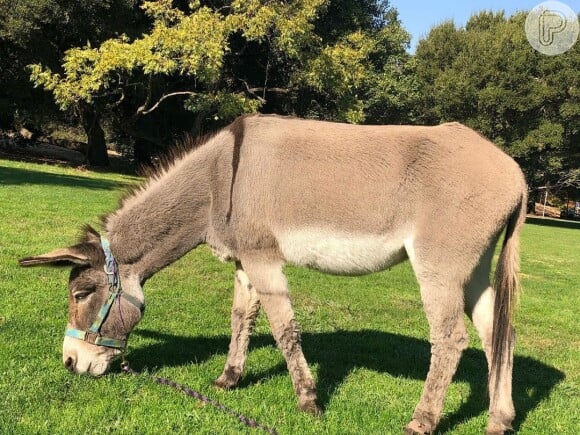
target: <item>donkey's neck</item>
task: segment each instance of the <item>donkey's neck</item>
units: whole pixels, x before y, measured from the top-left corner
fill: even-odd
[[[122,206],[115,212],[106,218],[106,232],[111,244],[111,248],[120,264],[129,265],[143,282],[156,272],[175,261],[205,240],[209,218],[210,198],[210,173],[212,165],[215,146],[215,138],[194,151],[190,152],[170,165],[166,170],[148,180],[144,185],[123,201]]]

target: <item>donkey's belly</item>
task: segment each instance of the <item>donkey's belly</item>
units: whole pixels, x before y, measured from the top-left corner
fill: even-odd
[[[287,261],[293,264],[312,268],[333,274],[356,275],[365,274],[385,269],[402,261],[407,258],[403,238],[372,235],[353,234],[332,232],[326,230],[310,229],[308,230],[295,230],[282,232],[277,236],[279,248]]]

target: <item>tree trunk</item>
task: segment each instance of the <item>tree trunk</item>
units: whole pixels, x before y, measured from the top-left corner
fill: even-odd
[[[133,155],[138,164],[149,165],[152,163],[152,158],[161,151],[167,149],[167,144],[163,142],[162,138],[153,134],[148,134],[148,128],[140,124],[141,119],[134,117],[131,119],[124,119],[122,123],[119,126],[125,134],[129,135],[134,141]]]
[[[105,167],[109,167],[109,160],[106,146],[105,135],[100,123],[100,117],[93,107],[86,104],[80,107],[81,117],[81,122],[87,136],[87,149],[86,158],[90,166]]]

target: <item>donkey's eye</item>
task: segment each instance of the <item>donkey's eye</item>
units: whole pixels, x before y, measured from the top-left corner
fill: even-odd
[[[94,292],[94,289],[88,289],[90,290],[76,292],[73,296],[76,302],[78,302],[87,299],[88,296],[90,296],[90,294]]]

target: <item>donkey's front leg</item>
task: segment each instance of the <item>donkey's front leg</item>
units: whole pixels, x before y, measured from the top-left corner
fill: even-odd
[[[315,415],[320,415],[320,410],[316,404],[316,387],[302,350],[299,326],[295,318],[289,297],[287,281],[282,269],[281,261],[255,260],[242,260],[242,264],[258,294],[259,298],[268,318],[275,339],[285,358],[298,399],[300,408]]]
[[[250,337],[254,329],[255,323],[260,307],[260,302],[255,289],[250,283],[249,278],[238,262],[235,275],[234,286],[234,296],[231,317],[231,323],[232,333],[227,360],[223,372],[220,376],[214,383],[217,387],[228,389],[235,387],[238,383],[243,373],[245,364]]]

